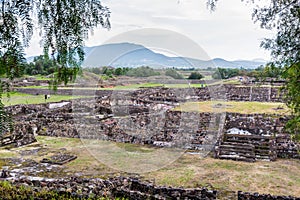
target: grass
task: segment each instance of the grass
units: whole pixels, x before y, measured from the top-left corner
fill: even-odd
[[[163,85],[164,84],[156,83],[144,83],[140,84],[133,84],[121,86],[117,86],[112,89],[118,90],[133,89],[138,89],[142,87],[150,88],[151,87],[162,87]]]
[[[39,136],[37,138],[38,142],[34,144],[12,150],[15,155],[19,150],[24,150],[38,146],[48,148],[48,152],[58,152],[62,148],[71,153],[77,155],[77,159],[64,165],[64,174],[72,176],[76,173],[80,173],[86,177],[97,177],[106,178],[110,176],[121,175],[127,176],[138,173],[139,170],[149,167],[149,160],[157,163],[157,166],[148,172],[138,174],[145,180],[155,180],[155,185],[162,185],[178,187],[183,186],[188,188],[205,186],[213,189],[231,191],[243,191],[265,193],[270,193],[274,195],[285,195],[300,196],[300,160],[285,159],[280,159],[275,162],[267,162],[261,161],[253,163],[239,162],[227,160],[220,160],[207,157],[202,159],[197,155],[183,154],[176,152],[179,156],[175,159],[166,160],[172,156],[165,151],[157,151],[160,149],[132,144],[126,144],[94,140],[82,140],[74,138],[66,138]],[[131,166],[134,171],[129,174],[113,168],[120,168],[120,165],[124,169]],[[8,152],[2,147],[0,150],[0,155],[4,155]],[[31,157],[38,160],[42,158],[37,155]],[[50,175],[45,172],[44,175],[50,177],[55,175]],[[99,151],[98,156],[92,149]],[[107,158],[100,158],[99,156],[106,156]],[[104,151],[110,154],[106,154],[100,151]],[[23,158],[31,158],[28,155]]]
[[[193,112],[229,112],[247,114],[263,113],[268,114],[289,114],[289,110],[285,104],[283,103],[279,103],[257,102],[243,102],[227,101],[229,102],[221,101],[205,101],[201,102],[190,102],[184,103],[173,109],[178,111]]]
[[[235,86],[241,85],[241,82],[238,80],[231,80],[233,79],[229,80],[225,79],[219,80],[215,79],[216,82],[214,82],[208,85],[212,86],[215,85],[219,85],[226,84],[224,85],[228,84],[233,85],[237,85]]]
[[[42,75],[38,75],[34,76],[36,80],[44,81],[46,80],[49,81],[47,80],[52,80],[52,79]]]
[[[35,85],[33,86],[28,86],[20,87],[18,88],[22,88],[35,89],[49,89],[49,86],[39,86]]]
[[[117,86],[113,89],[119,90],[117,89],[137,89],[145,87],[148,88],[153,87],[157,87],[174,88],[190,88],[188,87],[199,88],[205,86],[205,84],[191,84],[189,85],[188,83],[184,84],[168,84],[152,83],[146,83],[142,84],[134,84],[123,86]]]
[[[0,152],[0,158],[8,158],[17,156],[17,153],[15,152],[9,151],[11,150],[1,149]]]
[[[20,104],[36,104],[45,103],[45,100],[44,95],[33,95],[16,92],[10,92],[9,96],[8,98],[6,94],[3,94],[3,98],[2,101],[5,106],[8,106]],[[85,96],[78,96],[60,95],[51,95],[50,99],[47,99],[46,103],[47,102],[58,102],[64,100],[69,100],[87,97]]]
[[[191,84],[189,85],[188,83],[184,84],[170,84],[152,83],[143,83],[139,84],[121,85],[109,88],[105,88],[87,87],[75,87],[77,86],[71,87],[73,86],[67,87],[59,87],[57,88],[62,90],[65,89],[92,90],[131,90],[143,88],[159,87],[172,88],[187,88],[191,87],[194,88],[198,88],[206,86],[206,84]],[[27,87],[22,87],[20,88],[39,89],[49,89],[49,87],[47,86],[25,86]]]
[[[27,185],[22,185],[18,184],[14,185],[7,181],[0,181],[0,193],[1,199],[13,200],[16,199],[47,199],[68,200],[75,200],[84,199],[89,200],[87,199],[104,200],[108,200],[111,198],[105,197],[76,197],[63,193],[53,190],[48,190],[43,188],[39,189],[33,188]],[[125,200],[125,198],[115,198],[113,199],[120,200]]]
[[[154,172],[149,173],[144,176],[147,179],[155,178],[157,184],[189,187],[197,187],[206,186],[220,190],[238,191],[238,190],[251,192],[268,193],[276,195],[289,195],[300,196],[300,192],[298,189],[300,185],[300,160],[279,160],[275,162],[263,162],[261,161],[253,163],[249,163],[224,160],[218,160],[210,158],[204,158],[202,159],[194,155],[183,155],[180,159],[166,167]]]

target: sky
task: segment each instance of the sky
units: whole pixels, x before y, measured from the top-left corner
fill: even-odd
[[[250,60],[259,58],[269,60],[270,58],[269,52],[259,47],[262,39],[271,37],[275,34],[271,31],[261,29],[258,23],[254,23],[251,17],[253,5],[245,3],[240,0],[219,0],[216,11],[212,12],[206,8],[206,0],[102,0],[102,4],[110,8],[111,12],[111,16],[110,20],[112,28],[107,30],[100,27],[96,29],[90,34],[89,39],[85,41],[85,46],[94,46],[116,41],[121,42],[135,42],[135,40],[131,40],[125,37],[120,40],[120,35],[126,36],[128,32],[142,33],[144,36],[147,32],[139,30],[151,29],[169,31],[184,37],[198,45],[206,54],[205,58],[223,58],[227,60],[235,60],[244,59]],[[31,56],[40,54],[41,50],[39,42],[40,39],[36,30],[30,47],[25,50],[26,56]],[[149,44],[149,38],[154,37],[153,31],[149,31],[148,35],[144,39],[143,45],[150,48],[154,46],[154,49],[163,49],[158,46]],[[176,47],[178,51],[188,48],[182,43]],[[187,57],[197,57],[186,51]],[[159,52],[168,54],[168,49]]]

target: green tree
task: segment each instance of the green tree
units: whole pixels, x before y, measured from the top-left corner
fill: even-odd
[[[217,79],[226,79],[236,76],[240,75],[240,70],[238,69],[217,68],[215,72],[212,74],[212,78]]]
[[[286,79],[286,83],[284,86],[286,93],[285,99],[288,106],[292,109],[294,117],[286,126],[287,130],[297,138],[300,139],[300,66],[300,7],[299,0],[270,0],[267,6],[261,6],[257,5],[252,15],[255,22],[260,23],[261,27],[265,29],[271,29],[276,30],[276,36],[273,38],[265,39],[261,44],[262,47],[270,51],[273,58],[273,64],[279,66],[282,70],[282,76]],[[215,8],[217,0],[208,0],[207,3],[212,10]],[[254,4],[257,1],[253,0]]]
[[[188,79],[200,79],[204,78],[204,76],[198,72],[193,72],[189,75]]]
[[[23,50],[28,46],[32,36],[35,24],[34,21],[35,16],[38,20],[38,27],[42,36],[42,42],[45,57],[51,56],[55,61],[57,66],[55,74],[55,78],[52,83],[54,87],[63,82],[66,84],[74,79],[84,58],[83,45],[85,40],[88,36],[88,32],[99,26],[106,28],[110,28],[109,18],[111,13],[108,8],[101,5],[99,0],[18,0],[1,0],[0,5],[0,75],[12,79],[16,77],[25,60]],[[1,105],[2,95],[5,90],[5,84],[0,84],[0,109],[2,109]],[[0,123],[5,119],[0,114]]]
[[[56,68],[58,67],[55,61],[46,57],[42,55],[41,55],[34,58],[33,62],[32,62],[28,64],[24,64],[24,70],[23,68],[24,74],[31,75],[41,74],[42,75],[48,75],[54,73]]]
[[[141,66],[143,67],[134,68],[130,69],[126,74],[127,76],[138,77],[143,77],[156,76],[161,74],[148,66]]]

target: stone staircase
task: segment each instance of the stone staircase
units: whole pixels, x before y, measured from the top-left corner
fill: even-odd
[[[277,158],[276,147],[275,141],[273,137],[269,136],[252,135],[230,134],[224,134],[223,140],[221,141],[220,145],[217,146],[215,150],[215,157],[221,159],[228,159],[242,161],[250,162],[254,162],[257,160],[262,160],[273,161]]]
[[[234,142],[222,142],[222,143],[217,149],[217,158],[222,159],[227,159],[240,161],[253,162],[255,161],[254,145],[250,144],[245,144]]]

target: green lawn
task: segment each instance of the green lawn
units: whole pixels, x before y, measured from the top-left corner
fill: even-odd
[[[41,75],[37,75],[35,76],[36,80],[42,80],[40,81],[45,80],[49,81],[47,80],[53,80],[51,78],[47,78],[46,76]]]
[[[280,103],[256,102],[239,102],[231,101],[227,102],[223,101],[205,101],[201,102],[188,102],[183,104],[173,109],[175,110],[189,112],[229,112],[247,114],[263,113],[268,114],[289,114],[289,110],[285,104],[284,103]]]
[[[16,92],[11,92],[9,97],[6,96],[6,94],[3,94],[3,97],[2,101],[5,106],[8,106],[20,104],[38,104],[48,102],[58,102],[64,100],[68,100],[80,98],[84,98],[87,96],[77,96],[59,95],[51,95],[50,99],[47,99],[47,101],[45,101],[44,95],[33,95]]]

